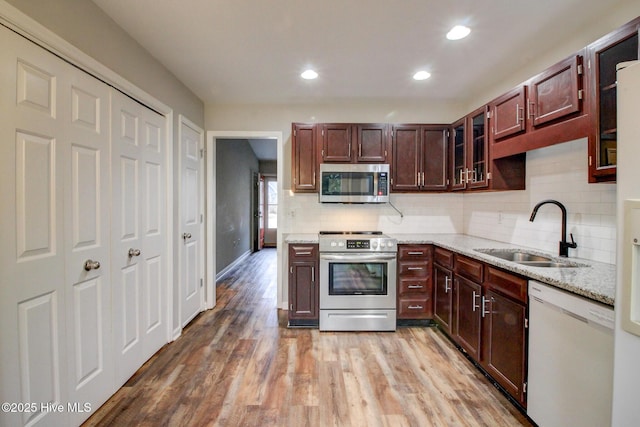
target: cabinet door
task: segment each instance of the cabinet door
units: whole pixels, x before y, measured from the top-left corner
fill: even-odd
[[[446,190],[448,186],[447,172],[448,162],[448,157],[447,153],[448,145],[448,129],[445,127],[435,127],[435,128],[424,126],[421,131],[422,137],[422,156],[423,162],[422,169],[421,182],[423,190]]]
[[[591,94],[592,100],[590,113],[595,131],[589,139],[589,181],[594,182],[615,180],[616,176],[617,152],[617,98],[616,65],[621,62],[639,59],[638,27],[640,23],[640,18],[638,18],[588,46],[589,62],[591,66]]]
[[[476,360],[480,360],[481,320],[481,297],[482,289],[480,285],[464,278],[459,276],[454,276],[454,307],[455,325],[454,338],[460,346],[464,348],[470,356]]]
[[[490,108],[492,119],[491,133],[494,141],[525,131],[526,127],[525,117],[526,95],[526,86],[521,86],[510,91],[490,103]]]
[[[289,319],[314,320],[318,320],[318,309],[319,293],[317,280],[318,270],[318,258],[317,245],[290,245],[289,250]]]
[[[488,289],[485,295],[486,314],[483,325],[482,365],[493,378],[504,387],[506,391],[519,401],[521,405],[526,406],[526,400],[524,395],[525,369],[525,321],[526,309],[524,305],[502,296]]]
[[[466,188],[467,173],[466,158],[467,151],[465,133],[465,119],[462,119],[452,125],[451,173],[451,178],[452,182],[451,187],[452,190],[460,190]]]
[[[467,188],[478,188],[487,187],[488,183],[488,160],[489,156],[488,149],[488,144],[486,136],[487,122],[487,107],[482,107],[468,116],[466,125],[467,129],[468,162],[469,174]]]
[[[394,126],[393,132],[392,181],[391,187],[393,191],[419,191],[418,178],[420,171],[421,138],[420,131],[420,126]]]
[[[355,126],[357,138],[357,161],[369,163],[384,163],[388,161],[388,124],[363,124]]]
[[[582,111],[582,81],[581,76],[582,56],[576,55],[565,60],[553,66],[532,80],[529,86],[529,109],[528,114],[534,127],[539,126],[552,121]]]
[[[323,162],[351,162],[352,158],[352,126],[348,124],[321,124],[322,150],[321,154]]]
[[[293,189],[297,192],[315,192],[319,189],[317,187],[316,174],[318,165],[317,158],[317,143],[315,126],[312,124],[302,124],[294,123],[292,126],[292,163]]]
[[[452,272],[435,264],[434,269],[434,316],[444,331],[451,334],[452,314],[453,290],[452,276]]]

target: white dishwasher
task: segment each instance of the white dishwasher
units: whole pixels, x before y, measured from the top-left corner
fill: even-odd
[[[540,427],[589,427],[611,426],[613,364],[613,339],[614,313],[611,308],[538,282],[529,281],[529,339],[528,362],[527,413]]]

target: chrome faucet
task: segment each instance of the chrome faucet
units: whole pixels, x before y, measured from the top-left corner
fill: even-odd
[[[559,256],[564,257],[568,257],[568,248],[577,248],[577,243],[573,240],[573,236],[570,232],[571,243],[566,240],[567,212],[565,206],[561,203],[555,200],[548,199],[550,200],[544,200],[538,203],[534,208],[531,215],[529,220],[533,222],[536,216],[538,210],[542,205],[547,204],[555,204],[561,209],[562,213],[562,239],[559,243]]]

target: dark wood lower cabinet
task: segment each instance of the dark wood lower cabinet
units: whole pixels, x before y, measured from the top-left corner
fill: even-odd
[[[453,334],[454,340],[474,359],[480,361],[481,327],[481,308],[482,286],[463,277],[454,276],[454,304],[455,326]]]
[[[492,377],[511,395],[518,400],[521,405],[526,406],[526,401],[524,393],[524,386],[526,374],[525,365],[525,329],[526,309],[525,305],[514,301],[490,290],[484,295],[487,312],[483,320],[483,339],[481,364]]]
[[[434,317],[441,327],[446,333],[451,334],[452,328],[453,310],[452,312],[453,300],[453,276],[452,271],[434,263]]]
[[[398,246],[398,254],[397,319],[431,319],[433,315],[432,265],[431,253],[433,248],[429,245],[411,245],[403,244]]]
[[[294,326],[312,326],[318,324],[319,314],[319,291],[318,274],[319,256],[317,244],[289,244],[289,309],[288,313],[289,325]]]
[[[507,393],[522,407],[526,408],[527,363],[526,358],[527,328],[527,279],[499,269],[474,259],[457,254],[453,255],[453,261],[449,260],[451,252],[437,247],[434,250],[434,317],[441,329]],[[448,288],[452,277],[452,291]]]

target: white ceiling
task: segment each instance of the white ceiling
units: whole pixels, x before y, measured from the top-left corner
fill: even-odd
[[[617,0],[317,0],[92,0],[206,103],[325,103],[349,100],[402,99],[424,99],[466,101],[482,86],[492,86],[562,39],[567,38],[581,26],[595,21],[599,15],[614,6]],[[469,25],[473,31],[467,39],[452,42],[445,39],[445,33],[456,23]],[[304,81],[298,76],[306,67],[314,67],[321,75],[316,81]],[[432,78],[421,82],[413,81],[411,77],[417,69],[428,69],[432,74]]]

